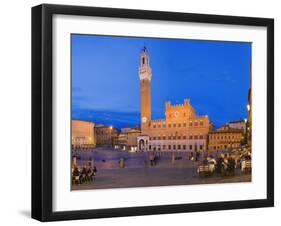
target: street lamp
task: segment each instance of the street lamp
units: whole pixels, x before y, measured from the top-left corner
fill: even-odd
[[[110,139],[111,147],[113,147],[113,141],[112,134],[113,126],[109,126],[110,132]]]
[[[251,105],[247,104],[247,110],[250,111],[250,106]]]

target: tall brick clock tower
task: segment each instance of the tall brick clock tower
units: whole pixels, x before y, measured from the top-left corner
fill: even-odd
[[[139,76],[140,80],[140,87],[141,107],[141,128],[144,129],[146,128],[148,124],[151,119],[151,100],[150,83],[152,75],[152,72],[149,63],[150,63],[149,59],[149,55],[147,50],[145,46],[141,51],[140,58]]]

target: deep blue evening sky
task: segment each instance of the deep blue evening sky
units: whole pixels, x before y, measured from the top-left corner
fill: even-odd
[[[136,38],[88,35],[72,35],[72,118],[92,121],[122,128],[135,126],[140,123],[140,92],[138,72],[140,52],[145,43],[150,55],[150,65],[152,69],[151,91],[152,105],[152,119],[164,118],[165,106],[165,101],[171,100],[172,104],[183,103],[184,98],[190,98],[192,104],[196,110],[198,115],[208,115],[217,127],[228,121],[247,118],[247,98],[250,81],[251,43],[202,41],[146,38]]]

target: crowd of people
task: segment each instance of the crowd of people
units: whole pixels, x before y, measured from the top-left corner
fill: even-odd
[[[213,155],[209,155],[203,158],[202,165],[208,166],[208,170],[209,170],[211,174],[216,173],[223,176],[227,176],[227,175],[231,176],[235,175],[235,170],[239,168],[240,172],[249,172],[251,169],[251,152],[247,150],[236,150],[232,152],[230,152],[217,154],[216,159]],[[199,174],[199,166],[197,170]],[[248,162],[249,164],[246,163]]]
[[[73,164],[72,171],[72,183],[75,184],[80,184],[88,182],[93,182],[97,173],[97,169],[95,165],[94,166],[91,159],[89,159],[88,165],[82,166],[84,167],[79,167],[75,164]]]
[[[160,154],[155,153],[157,152],[152,152],[152,154],[151,152],[149,156],[150,166],[156,166],[156,165],[158,161],[159,159],[160,161]]]

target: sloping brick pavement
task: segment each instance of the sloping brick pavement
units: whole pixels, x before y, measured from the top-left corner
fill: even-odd
[[[90,157],[95,160],[95,164],[98,171],[94,183],[86,183],[72,186],[72,190],[89,189],[122,188],[129,187],[165,186],[180,185],[202,184],[219,183],[246,182],[251,182],[251,174],[241,174],[240,170],[236,170],[235,176],[227,176],[223,177],[215,174],[209,177],[199,177],[197,173],[196,174],[197,163],[189,160],[187,153],[177,152],[175,155],[183,159],[172,161],[172,153],[162,153],[160,159],[155,166],[150,166],[149,157],[149,153],[130,153],[121,151],[106,149],[97,149],[93,152],[78,152],[82,159],[78,161],[78,165],[86,165]],[[125,158],[125,168],[120,168],[118,162],[121,158]]]

